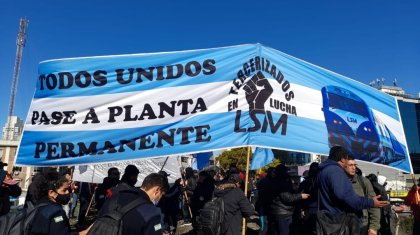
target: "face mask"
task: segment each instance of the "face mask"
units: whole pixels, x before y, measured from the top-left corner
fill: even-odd
[[[65,205],[69,203],[70,199],[70,194],[58,194],[56,198],[55,199],[56,202],[62,205]]]

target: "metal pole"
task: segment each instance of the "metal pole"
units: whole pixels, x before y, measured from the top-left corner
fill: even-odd
[[[190,206],[190,202],[188,196],[186,192],[186,190],[183,191],[185,192],[181,195],[184,197],[185,201],[187,204],[188,210],[190,217],[191,221],[193,218],[192,211]],[[180,171],[182,179],[183,183],[184,181],[184,187],[183,185],[184,189],[186,186],[186,182],[187,184],[186,180],[184,170],[181,163],[180,164],[180,160],[178,156],[178,163],[180,167]]]
[[[85,218],[88,214],[92,204],[92,202],[95,196],[96,191],[96,189],[92,195],[90,202],[86,211],[85,216]]]
[[[164,168],[164,167],[166,164],[169,157],[168,155],[165,160],[163,165],[162,166],[160,170],[161,172]]]

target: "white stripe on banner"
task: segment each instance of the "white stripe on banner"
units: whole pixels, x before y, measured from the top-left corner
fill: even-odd
[[[103,95],[54,98],[44,98],[34,99],[26,123],[26,131],[71,131],[94,130],[106,130],[143,127],[173,123],[180,121],[195,115],[227,112],[226,105],[231,99],[227,93],[231,87],[231,82],[217,82],[205,84],[165,88],[136,92],[119,93]],[[280,93],[273,93],[265,105],[266,110],[276,113],[290,113],[294,107],[299,107],[298,117],[324,121],[324,116],[322,110],[322,97],[320,92],[313,89],[295,84],[292,84],[296,93],[305,95],[298,95],[291,101],[286,101],[284,95]],[[239,109],[247,111],[248,105],[242,91],[238,96]],[[174,101],[174,116],[162,110],[163,103],[172,108]],[[280,84],[271,79],[270,84],[274,90],[281,90]],[[76,113],[72,118],[61,118],[60,125],[50,125],[54,122],[58,122],[59,118],[72,115],[71,111]],[[95,107],[93,113],[97,115],[98,123],[92,121],[92,107]],[[76,123],[69,125],[63,125],[63,121]],[[204,104],[207,110],[201,113]],[[50,122],[47,126],[46,122],[47,118]]]

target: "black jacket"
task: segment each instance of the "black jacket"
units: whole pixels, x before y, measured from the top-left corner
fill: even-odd
[[[198,215],[199,210],[203,208],[204,204],[212,199],[214,188],[214,181],[212,178],[208,177],[202,182],[197,183],[197,185],[191,198],[191,209],[194,217]]]
[[[272,188],[274,183],[272,178],[270,178],[267,176],[259,181],[257,184],[258,195],[258,199],[256,205],[256,207],[260,215],[267,215],[270,210],[270,206],[271,202],[273,199]]]
[[[123,225],[123,235],[129,235],[133,234],[140,235],[162,235],[161,214],[161,210],[152,203],[148,195],[142,190],[129,186],[126,183],[122,182],[113,188],[113,193],[112,197],[118,197],[118,204],[122,207],[132,201],[140,197],[144,199],[147,203],[138,206],[125,214],[122,219]],[[109,211],[110,203],[113,198],[111,198],[106,200],[98,216],[101,216]],[[127,189],[121,192],[117,193],[115,191],[116,187],[122,188],[123,187]]]
[[[102,184],[99,185],[96,190],[95,197],[96,207],[99,211],[100,210],[104,203],[106,198],[107,190],[115,186],[120,182],[118,181],[120,180],[107,177],[105,177]]]
[[[70,227],[69,221],[64,210],[61,205],[53,202],[44,197],[44,198],[40,199],[38,203],[47,203],[47,205],[38,209],[31,226],[30,235],[60,235],[79,234],[77,233],[72,233]]]
[[[248,217],[254,214],[254,209],[250,203],[245,196],[243,191],[238,188],[228,189],[221,190],[220,187],[216,188],[214,193],[215,197],[222,197],[224,204],[224,212],[225,216],[224,218],[226,231],[225,235],[240,235],[242,230],[242,217]]]
[[[0,185],[0,216],[9,213],[10,209],[10,197],[16,197],[20,196],[21,192],[21,188],[16,184],[17,185],[4,185],[6,186]]]
[[[299,190],[299,192],[308,194],[311,196],[307,199],[302,201],[302,209],[306,212],[304,213],[312,214],[316,214],[318,209],[318,189],[316,183],[316,176],[314,177],[309,177],[304,180],[300,185]]]
[[[274,178],[275,184],[273,184],[271,189],[272,191],[273,198],[270,204],[269,213],[271,215],[275,215],[287,217],[293,215],[294,207],[297,202],[302,200],[301,194],[293,191],[293,187],[292,183],[288,177],[283,177],[281,178]]]

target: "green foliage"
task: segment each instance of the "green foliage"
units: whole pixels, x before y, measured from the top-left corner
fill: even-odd
[[[275,167],[281,163],[281,161],[279,159],[275,158],[272,163],[265,166],[264,167],[257,171],[259,174],[260,171],[265,173],[270,167]]]
[[[242,148],[238,148],[224,151],[221,155],[218,156],[218,160],[222,168],[225,170],[229,169],[229,165],[234,165],[241,171],[245,172],[246,165],[247,151],[247,147],[240,147]],[[280,160],[275,156],[274,162],[260,169],[263,173],[264,172],[270,167],[274,167],[280,164]],[[252,155],[253,153],[251,152],[250,160],[250,164],[251,166],[252,159]],[[260,172],[259,169],[258,172]]]
[[[242,148],[238,148],[224,151],[221,155],[218,156],[218,160],[222,168],[226,170],[229,169],[230,164],[231,165],[235,165],[239,170],[244,171],[245,171],[246,165],[247,151],[247,147],[240,147]]]

